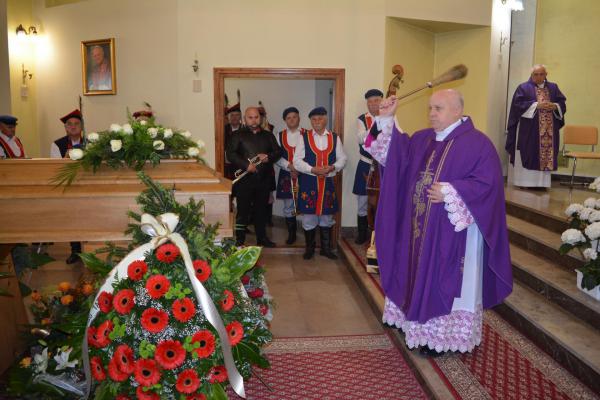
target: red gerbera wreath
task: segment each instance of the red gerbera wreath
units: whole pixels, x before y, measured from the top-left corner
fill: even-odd
[[[180,253],[178,247],[173,244],[169,243],[170,244],[165,244],[159,247],[156,252],[156,256],[158,260],[167,263],[171,263],[176,260]]]
[[[186,354],[185,350],[179,341],[169,340],[160,342],[156,348],[154,359],[158,362],[158,364],[165,369],[170,370],[181,366],[185,359]]]
[[[169,317],[167,313],[159,310],[155,308],[150,308],[143,311],[141,318],[141,324],[144,329],[152,333],[159,333],[167,326]]]
[[[208,378],[210,383],[214,383],[218,382],[221,383],[226,381],[227,379],[227,372],[225,367],[223,366],[214,366],[209,372],[209,378]]]
[[[170,281],[163,275],[154,275],[149,277],[146,283],[146,288],[149,294],[153,299],[157,299],[161,297],[166,293],[167,293],[170,287]]]
[[[190,394],[194,392],[198,389],[200,383],[197,372],[192,369],[186,369],[179,374],[176,383],[176,389],[181,393]]]
[[[157,365],[156,361],[149,359],[138,359],[135,364],[135,380],[142,386],[151,386],[159,382],[161,375]]]
[[[102,292],[101,292],[98,298],[98,305],[100,309],[103,313],[107,313],[111,311],[112,310],[112,306],[113,296],[112,294],[105,291],[104,291]]]
[[[99,356],[95,356],[90,359],[90,367],[92,375],[97,381],[102,381],[106,378],[106,374],[102,364],[101,358]]]
[[[135,303],[134,299],[135,293],[132,289],[122,289],[114,296],[113,301],[113,305],[115,310],[120,314],[124,315],[129,314]]]
[[[202,330],[194,334],[192,338],[192,344],[197,342],[200,344],[199,347],[194,349],[194,351],[198,356],[200,358],[206,358],[212,355],[215,349],[215,337],[210,331],[206,330]]]
[[[224,290],[223,295],[225,296],[224,297],[221,301],[221,307],[225,312],[230,311],[233,307],[235,303],[234,298],[234,296],[232,292],[228,290]]]
[[[211,268],[209,264],[204,260],[197,260],[193,261],[193,266],[195,270],[197,279],[201,282],[205,282],[210,276],[211,274]]]
[[[173,314],[176,319],[181,322],[186,322],[191,319],[194,315],[196,311],[195,306],[192,300],[186,297],[185,298],[176,300],[173,302],[172,309]]]
[[[243,327],[241,323],[237,321],[233,321],[233,322],[227,325],[226,328],[231,346],[235,346],[236,345],[240,342],[243,337],[244,333],[243,331]]]
[[[117,364],[117,360],[115,356],[113,356],[113,358],[109,361],[108,368],[108,373],[110,377],[113,381],[120,382],[125,381],[128,377],[130,375],[120,370]]]
[[[117,366],[120,371],[129,375],[133,373],[135,368],[134,352],[127,344],[123,344],[118,346],[115,352],[113,357],[116,361]]]
[[[137,281],[143,278],[144,275],[147,271],[148,267],[145,261],[141,260],[137,260],[129,264],[128,269],[128,278],[134,281]]]

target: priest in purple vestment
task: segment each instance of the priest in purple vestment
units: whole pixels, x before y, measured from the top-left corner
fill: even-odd
[[[522,187],[550,187],[551,181],[551,171],[557,170],[557,160],[559,149],[559,131],[564,125],[564,115],[566,111],[566,99],[559,89],[557,84],[547,81],[547,72],[545,66],[538,64],[532,68],[530,80],[519,85],[514,94],[511,105],[507,127],[507,139],[505,148],[510,157],[509,174],[508,179],[511,184]]]
[[[410,136],[401,132],[394,122],[397,100],[393,95],[382,103],[380,114],[376,119],[381,134],[367,140],[368,150],[383,167],[381,190],[376,219],[376,244],[382,284],[386,297],[383,322],[403,330],[408,348],[421,347],[421,353],[432,357],[447,351],[470,352],[481,340],[483,309],[494,307],[512,292],[512,277],[506,221],[502,170],[497,152],[489,138],[475,128],[471,119],[463,116],[463,97],[457,90],[444,90],[433,93],[429,105],[429,117],[432,128],[419,131]]]

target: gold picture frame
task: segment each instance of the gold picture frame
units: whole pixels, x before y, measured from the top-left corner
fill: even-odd
[[[115,48],[115,38],[104,39],[85,41],[81,41],[82,68],[83,95],[115,95],[117,92],[116,69]]]

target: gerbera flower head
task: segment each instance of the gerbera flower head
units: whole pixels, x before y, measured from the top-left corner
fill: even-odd
[[[195,314],[196,310],[195,306],[193,302],[190,298],[186,297],[182,299],[178,299],[173,302],[172,309],[173,314],[176,319],[181,322],[186,322],[192,318]]]
[[[149,277],[146,283],[146,289],[148,293],[153,299],[157,299],[161,297],[166,293],[167,293],[170,287],[170,282],[165,275],[154,275]]]
[[[113,381],[120,382],[125,381],[128,377],[130,375],[120,370],[117,364],[117,360],[115,356],[113,356],[113,358],[109,361],[108,368],[108,373],[110,377]]]
[[[252,298],[259,298],[263,297],[264,293],[264,290],[260,288],[257,288],[249,292],[248,293],[249,297]]]
[[[106,374],[102,364],[101,358],[99,356],[95,356],[90,359],[90,367],[92,375],[97,381],[102,381],[106,378]]]
[[[129,279],[135,281],[141,280],[149,268],[144,260],[136,260],[129,264],[127,271]]]
[[[247,285],[250,281],[251,277],[247,275],[243,275],[241,279],[242,283],[245,285]]]
[[[193,350],[199,358],[206,358],[212,355],[215,349],[215,337],[210,331],[206,330],[202,330],[195,333],[192,337],[192,343],[198,342],[200,346]]]
[[[197,260],[193,261],[193,266],[195,270],[197,279],[201,282],[205,282],[210,276],[212,271],[210,266],[207,261],[203,260]]]
[[[120,371],[129,375],[133,373],[135,368],[134,352],[129,346],[125,344],[121,344],[116,349],[113,357],[116,361],[116,365]]]
[[[165,263],[171,263],[176,260],[180,253],[179,248],[173,244],[169,243],[161,246],[157,249],[156,254],[157,259]]]
[[[227,379],[227,372],[225,367],[223,366],[214,366],[209,372],[209,376],[208,378],[210,383],[221,383],[226,381]]]
[[[236,345],[240,342],[243,337],[244,333],[243,331],[243,327],[241,323],[237,321],[232,322],[226,326],[226,328],[231,346],[235,346]]]
[[[105,291],[104,291],[102,292],[101,292],[98,298],[98,304],[99,308],[103,313],[107,313],[111,311],[112,309],[112,304],[113,296],[112,294]]]
[[[220,303],[221,303],[221,307],[225,312],[230,311],[233,307],[235,303],[234,296],[232,292],[228,290],[224,290],[223,295],[224,296]]]
[[[141,320],[141,324],[143,328],[149,332],[154,333],[158,333],[165,329],[168,323],[169,318],[167,313],[163,311],[159,310],[155,308],[148,308],[142,312]]]
[[[110,320],[106,320],[97,327],[96,334],[96,339],[97,347],[102,348],[107,346],[111,341],[109,335],[112,331],[114,327],[114,323]]]
[[[181,393],[191,394],[197,390],[199,386],[200,382],[198,375],[196,371],[192,369],[186,369],[179,374],[176,383],[176,389]]]
[[[186,354],[185,350],[179,341],[170,340],[166,340],[159,343],[156,348],[154,358],[162,368],[170,370],[178,367],[182,365],[185,359]]]
[[[116,396],[115,400],[131,400],[128,396],[121,394],[120,394]]]
[[[135,380],[142,386],[151,386],[159,382],[161,375],[157,364],[155,360],[149,359],[145,359],[141,358],[143,359],[138,359],[135,363]]]
[[[138,400],[160,400],[160,396],[159,395],[152,391],[144,391],[142,386],[138,386],[136,390],[136,396]]]
[[[120,314],[124,315],[129,314],[135,303],[134,299],[135,293],[132,289],[122,289],[114,296],[113,301],[113,305],[115,310]]]
[[[206,400],[206,396],[202,393],[196,393],[194,394],[188,395],[186,396],[186,400]]]

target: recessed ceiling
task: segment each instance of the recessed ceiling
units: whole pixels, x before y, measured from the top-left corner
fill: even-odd
[[[415,19],[392,17],[394,19],[408,24],[428,31],[434,33],[440,33],[456,31],[462,30],[477,29],[485,27],[480,25],[458,23]]]

